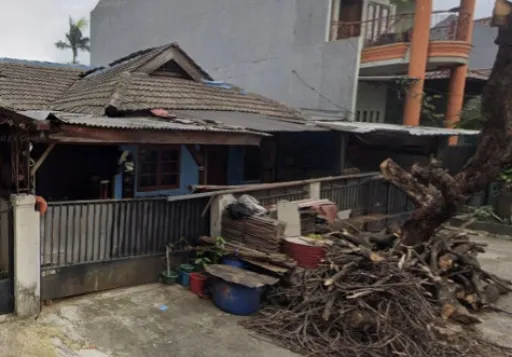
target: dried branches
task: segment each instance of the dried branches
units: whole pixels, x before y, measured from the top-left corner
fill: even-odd
[[[325,263],[318,269],[312,271],[296,270],[287,283],[275,287],[267,295],[268,304],[261,314],[244,323],[247,327],[266,335],[292,350],[311,356],[359,356],[363,357],[392,356],[422,357],[433,356],[480,356],[480,344],[469,338],[459,337],[457,341],[439,340],[439,333],[450,318],[467,324],[479,321],[467,309],[480,309],[487,304],[486,291],[498,294],[511,290],[512,284],[482,270],[476,260],[476,254],[484,249],[483,245],[471,242],[463,235],[441,233],[423,246],[401,252],[393,248],[395,242],[390,241],[388,249],[373,253],[382,258],[373,260],[371,255],[360,253],[368,247],[354,245],[354,237],[347,241],[342,232],[335,245],[328,252]],[[372,241],[371,237],[359,237],[366,242]]]

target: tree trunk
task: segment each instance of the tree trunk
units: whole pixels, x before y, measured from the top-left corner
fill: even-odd
[[[78,52],[76,48],[72,48],[72,56],[73,56],[72,60],[72,64],[77,64],[77,58]]]
[[[480,134],[478,145],[475,155],[470,159],[461,172],[453,176],[441,167],[441,163],[434,159],[426,166],[414,165],[409,172],[405,170],[389,159],[381,163],[381,171],[384,177],[405,191],[409,197],[416,205],[416,209],[402,228],[402,241],[404,245],[415,246],[429,239],[436,229],[454,215],[458,207],[465,203],[472,195],[484,189],[498,176],[502,169],[512,164],[512,148],[509,132],[509,126],[512,121],[512,25],[512,14],[508,14],[505,18],[501,18],[498,38],[496,42],[499,48],[496,60],[490,77],[484,89],[482,103],[482,113],[485,123]]]

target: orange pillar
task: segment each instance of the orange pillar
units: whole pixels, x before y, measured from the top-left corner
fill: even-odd
[[[452,69],[448,93],[448,98],[447,109],[445,119],[445,125],[448,127],[453,127],[460,119],[460,114],[463,108],[466,80],[468,69],[468,65],[461,65]],[[461,0],[461,4],[457,28],[456,41],[472,42],[473,27],[474,15],[476,0]],[[456,145],[458,138],[455,136],[450,138],[449,143],[451,145]]]
[[[426,71],[428,56],[428,49],[430,36],[430,32],[432,9],[432,0],[422,0],[416,2],[416,9],[414,17],[414,25],[410,49],[410,58],[408,70],[408,77],[414,80],[410,85],[408,89],[404,112],[403,125],[419,126],[420,120],[423,97],[424,80]]]

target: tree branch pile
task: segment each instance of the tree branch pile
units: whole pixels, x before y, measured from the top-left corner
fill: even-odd
[[[415,249],[403,249],[397,234],[352,234],[346,231],[332,234],[331,238],[335,237],[335,245],[330,248],[323,264],[316,270],[296,270],[288,279],[272,289],[267,296],[267,304],[260,314],[245,322],[245,326],[269,337],[281,345],[308,356],[355,356],[366,357],[389,356],[425,357],[429,356],[452,357],[494,355],[506,356],[508,351],[498,348],[480,340],[469,325],[463,333],[452,333],[455,326],[460,329],[460,325],[452,325],[448,320],[456,321],[465,325],[477,324],[478,320],[471,312],[478,311],[495,302],[501,294],[512,290],[512,282],[501,279],[481,269],[477,260],[477,254],[484,251],[485,245],[472,242],[462,233],[439,232],[428,241]]]

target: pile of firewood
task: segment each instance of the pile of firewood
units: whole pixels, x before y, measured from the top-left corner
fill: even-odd
[[[243,323],[248,327],[269,337],[286,347],[309,356],[360,356],[364,357],[383,356],[485,356],[491,346],[468,333],[454,335],[450,341],[446,341],[446,336],[452,324],[450,320],[469,325],[478,322],[478,318],[470,313],[491,305],[502,294],[512,290],[512,283],[499,278],[483,270],[476,259],[477,254],[484,251],[485,245],[472,242],[463,232],[438,231],[429,242],[415,248],[405,247],[400,244],[398,232],[384,232],[377,234],[342,231],[328,234],[335,243],[329,250],[323,264],[316,270],[296,270],[284,281],[272,289],[267,295],[267,304],[260,314]],[[506,351],[493,352],[501,356],[506,355]]]

